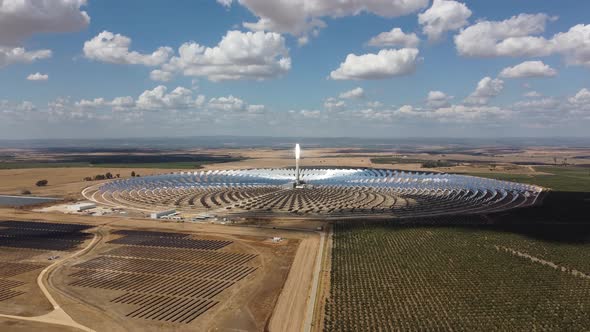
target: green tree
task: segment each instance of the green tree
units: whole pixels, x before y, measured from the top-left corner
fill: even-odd
[[[41,187],[46,186],[48,183],[48,181],[44,179],[45,180],[40,180],[36,182],[36,186]]]

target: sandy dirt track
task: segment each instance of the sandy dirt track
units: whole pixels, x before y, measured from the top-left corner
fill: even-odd
[[[310,291],[312,284],[314,267],[319,246],[319,235],[315,234],[311,234],[307,238],[302,241],[297,251],[296,256],[280,297],[276,305],[271,318],[269,326],[269,331],[302,331],[306,316],[308,301],[310,301]]]
[[[313,332],[318,332],[323,331],[324,323],[326,302],[329,296],[330,290],[331,265],[333,242],[333,227],[330,225],[325,238],[325,247],[323,251],[323,255],[321,265],[321,271],[320,271],[318,288],[316,296],[316,303],[313,315],[313,320],[310,329]]]

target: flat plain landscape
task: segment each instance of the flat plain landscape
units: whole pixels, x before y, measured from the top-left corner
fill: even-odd
[[[590,331],[590,14],[590,1],[570,0],[210,0],[206,1],[0,0],[0,331],[53,331],[356,332],[423,331]]]
[[[43,324],[49,328],[75,328],[66,322],[40,322],[35,318],[53,311],[50,301],[44,297],[37,279],[44,267],[53,267],[41,281],[72,320],[94,330],[224,330],[273,331],[310,329],[314,331],[455,329],[462,330],[529,330],[582,329],[590,323],[585,315],[590,287],[590,233],[586,219],[590,188],[589,149],[542,146],[518,147],[452,147],[431,145],[407,147],[323,147],[304,149],[303,167],[328,168],[357,167],[440,173],[458,173],[538,185],[545,188],[537,206],[495,213],[416,218],[317,219],[309,217],[282,218],[270,215],[243,216],[236,224],[172,222],[146,219],[147,215],[134,212],[96,216],[43,209],[57,203],[49,203],[28,207],[0,207],[0,259],[7,265],[21,264],[23,269],[12,269],[4,277],[0,314],[33,317],[33,321],[2,317],[0,325],[13,330],[26,330]],[[274,146],[251,148],[226,147],[164,150],[71,151],[15,148],[2,150],[0,194],[55,197],[68,203],[83,200],[82,189],[117,179],[189,171],[293,167],[292,148]],[[47,185],[36,186],[38,180],[47,180]],[[60,227],[78,227],[65,233]],[[70,244],[69,248],[53,247],[62,243]],[[79,250],[82,254],[68,258]]]

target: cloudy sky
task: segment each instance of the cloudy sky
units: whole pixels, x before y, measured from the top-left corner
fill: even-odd
[[[41,138],[77,138],[230,135],[389,137],[439,137],[590,136],[590,1],[572,0],[456,0],[152,0],[0,0],[0,139]]]

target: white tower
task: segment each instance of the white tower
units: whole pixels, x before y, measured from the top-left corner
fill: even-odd
[[[299,168],[300,150],[300,145],[298,144],[296,144],[295,149],[296,168],[296,176],[295,185],[299,185],[300,183],[300,173]]]

